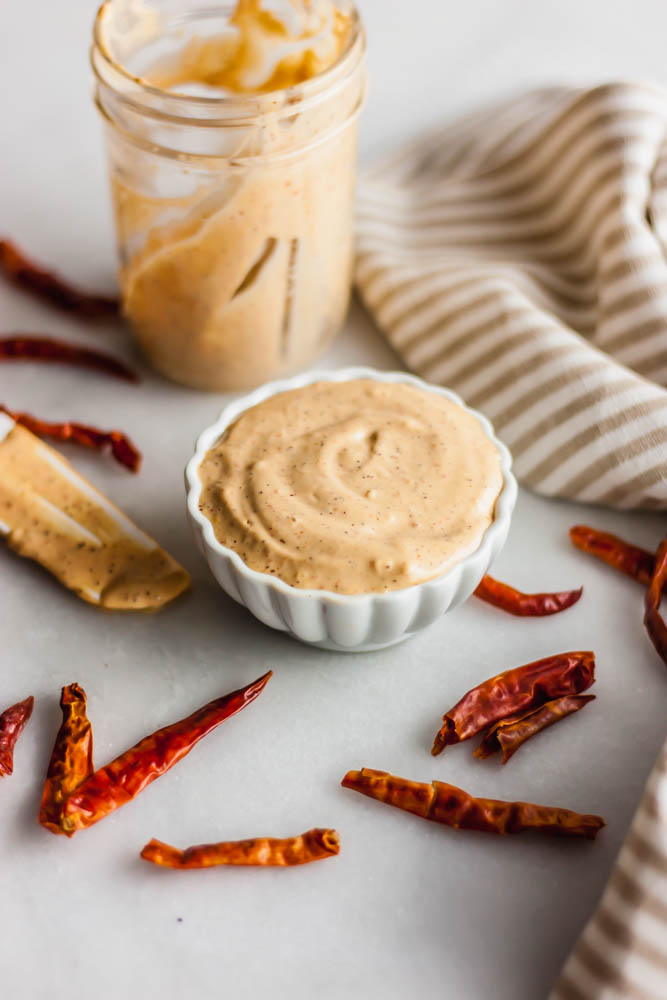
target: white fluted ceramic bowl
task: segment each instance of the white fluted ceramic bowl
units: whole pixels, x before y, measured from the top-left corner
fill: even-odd
[[[379,372],[369,368],[355,367],[331,372],[311,372],[265,385],[227,405],[215,423],[202,432],[197,442],[195,453],[185,470],[188,514],[199,546],[215,578],[226,593],[251,611],[256,618],[270,627],[287,632],[303,642],[328,649],[352,652],[375,650],[401,641],[432,623],[470,596],[505,543],[517,494],[516,481],[511,471],[510,451],[495,437],[491,424],[484,416],[465,406],[456,394],[403,372]],[[503,486],[496,503],[494,520],[484,534],[477,550],[464,558],[445,573],[423,583],[397,590],[357,595],[347,595],[321,590],[295,588],[275,576],[256,571],[247,566],[236,552],[222,545],[215,535],[212,523],[199,509],[201,486],[198,469],[206,453],[224,431],[244,411],[273,395],[320,381],[341,382],[355,379],[406,383],[452,400],[473,415],[500,453]]]

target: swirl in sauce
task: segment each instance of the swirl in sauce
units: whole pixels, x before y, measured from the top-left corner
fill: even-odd
[[[362,379],[339,383],[321,382],[274,396],[244,412],[205,455],[199,470],[202,486],[200,509],[211,521],[218,541],[237,552],[250,568],[277,576],[292,586],[353,594],[402,589],[439,575],[477,548],[493,518],[495,503],[503,485],[499,453],[475,417],[445,397],[402,383],[384,383]]]

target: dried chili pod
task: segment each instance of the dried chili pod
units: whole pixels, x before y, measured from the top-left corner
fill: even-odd
[[[62,712],[62,722],[56,738],[47,773],[39,815],[40,824],[51,830],[58,830],[65,799],[93,773],[93,736],[92,727],[87,715],[87,701],[85,692],[76,682],[62,689],[60,704]]]
[[[209,703],[186,718],[168,726],[147,737],[106,766],[85,778],[81,784],[63,796],[59,811],[43,807],[38,821],[53,833],[72,836],[79,830],[89,827],[116,809],[132,800],[152,782],[163,774],[186,755],[200,740],[223,722],[244,708],[258,697],[272,675],[271,671],[252,683]],[[44,799],[48,806],[52,800],[50,793],[50,777],[68,750],[69,745],[66,736],[59,745],[57,740],[47,778]]]
[[[69,364],[90,369],[134,383],[139,381],[138,376],[121,361],[103,352],[72,344],[52,338],[29,336],[21,334],[0,338],[0,361],[33,361]]]
[[[35,435],[63,442],[69,442],[100,451],[109,448],[115,460],[135,473],[139,471],[142,458],[141,454],[126,435],[117,430],[103,431],[91,426],[70,422],[47,422],[26,413],[12,411],[0,403],[0,410],[8,415],[17,423],[25,427]]]
[[[639,582],[648,586],[652,577],[655,561],[655,555],[612,534],[606,533],[584,525],[572,526],[569,533],[571,540],[577,548],[596,557],[610,566],[626,574]]]
[[[336,830],[315,828],[299,836],[285,839],[269,838],[258,838],[194,846],[183,850],[153,839],[141,851],[142,858],[155,864],[171,868],[192,869],[227,865],[232,866],[294,866],[308,863],[336,855],[340,852],[339,836]]]
[[[546,834],[594,839],[601,828],[607,824],[600,816],[574,812],[563,808],[539,805],[520,801],[514,802],[474,797],[462,789],[443,782],[419,783],[381,771],[364,768],[360,771],[349,771],[342,781],[342,785],[376,800],[414,814],[418,816],[453,828],[505,835],[533,831]]]
[[[567,696],[544,703],[540,708],[500,720],[487,733],[473,754],[476,758],[484,759],[502,749],[503,756],[502,763],[506,764],[517,751],[523,743],[544,729],[586,706],[591,701],[596,699],[594,695]]]
[[[119,303],[118,298],[82,292],[75,288],[61,278],[35,264],[14,244],[7,240],[0,240],[0,269],[7,279],[16,285],[64,311],[91,319],[118,314]]]
[[[5,777],[11,775],[13,771],[13,758],[15,745],[20,735],[32,714],[34,703],[34,698],[30,696],[24,700],[6,709],[0,716],[0,777]]]
[[[456,705],[443,716],[443,725],[436,735],[431,753],[435,756],[442,752],[446,747],[469,739],[501,719],[535,708],[555,698],[580,693],[594,683],[595,657],[592,651],[574,651],[554,655],[501,673],[485,681],[465,694]]]
[[[660,605],[663,592],[667,584],[667,535],[658,548],[655,558],[655,563],[649,586],[645,598],[645,606],[644,623],[650,638],[656,650],[667,665],[667,625],[660,613]]]
[[[473,594],[478,598],[513,615],[521,617],[539,617],[552,615],[560,612],[570,607],[580,599],[584,588],[559,592],[527,594],[517,590],[509,585],[485,575]]]

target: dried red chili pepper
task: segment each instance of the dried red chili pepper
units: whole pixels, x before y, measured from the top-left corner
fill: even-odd
[[[171,868],[190,869],[227,865],[234,866],[294,866],[308,863],[336,855],[340,852],[339,836],[336,830],[315,828],[297,837],[283,839],[271,838],[259,838],[194,846],[183,850],[153,839],[141,851],[142,858],[155,864]]]
[[[475,757],[484,759],[502,749],[503,756],[502,763],[506,764],[517,751],[523,743],[544,729],[586,706],[591,701],[596,699],[594,695],[567,696],[544,703],[540,708],[521,714],[510,716],[497,722],[487,733],[474,753]]]
[[[578,525],[571,528],[569,533],[572,542],[577,548],[594,556],[614,568],[648,586],[652,577],[655,560],[653,553],[625,541],[612,534],[601,532],[584,525]]]
[[[65,799],[93,773],[93,734],[91,724],[87,716],[85,691],[75,683],[62,688],[60,703],[63,719],[56,738],[47,773],[40,810],[39,822],[50,829],[58,828]]]
[[[141,454],[126,435],[117,430],[103,431],[91,426],[70,422],[54,423],[41,420],[29,414],[12,411],[0,403],[0,410],[10,416],[16,423],[20,424],[38,436],[65,442],[71,442],[89,448],[101,451],[108,447],[115,459],[135,473],[139,471],[142,458]]]
[[[69,364],[90,369],[134,383],[139,381],[138,376],[122,362],[103,352],[74,345],[51,338],[16,335],[10,337],[0,338],[0,361],[21,361],[25,360]]]
[[[65,757],[69,744],[66,732],[61,740],[65,719],[58,736],[50,764],[39,822],[53,833],[72,836],[79,830],[89,827],[116,809],[132,800],[152,782],[188,754],[199,741],[224,721],[244,708],[258,697],[272,675],[271,670],[253,683],[209,703],[189,716],[150,735],[106,766],[89,775],[77,786],[64,792],[59,810],[49,808],[54,799],[52,788],[56,787],[59,770],[67,776],[69,772]],[[85,715],[85,693],[76,686],[83,699],[83,706]]]
[[[594,682],[595,656],[591,651],[575,651],[555,655],[500,673],[467,692],[459,702],[443,716],[443,725],[437,734],[431,752],[435,757],[447,746],[466,740],[502,719],[537,707],[554,698],[581,693]]]
[[[95,318],[117,314],[119,310],[118,298],[81,292],[59,277],[37,266],[14,244],[6,240],[0,240],[0,269],[8,280],[27,291],[43,299],[60,309],[87,318]]]
[[[449,827],[504,835],[533,831],[564,836],[577,836],[594,839],[601,828],[607,824],[600,816],[581,814],[566,809],[523,802],[512,802],[474,797],[458,787],[437,781],[430,783],[420,783],[395,776],[383,771],[364,768],[360,771],[349,771],[342,781],[342,785],[376,800]]]
[[[0,777],[5,777],[11,775],[13,771],[13,758],[15,745],[20,735],[31,716],[35,699],[31,696],[5,710],[0,716]]]
[[[667,584],[667,535],[656,551],[654,570],[645,597],[645,606],[644,623],[650,638],[656,650],[667,665],[667,625],[660,613],[660,605],[663,592]]]
[[[583,586],[577,589],[562,592],[529,594],[523,593],[507,584],[485,575],[473,594],[480,599],[513,615],[523,617],[538,617],[552,615],[567,609],[579,600],[583,591]]]

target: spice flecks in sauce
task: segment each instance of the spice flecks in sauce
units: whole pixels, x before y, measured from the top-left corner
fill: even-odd
[[[275,575],[294,586],[352,594],[392,590],[414,585],[439,575],[476,549],[493,518],[495,503],[503,485],[499,453],[474,416],[443,396],[405,384],[360,379],[339,383],[321,382],[274,396],[243,413],[206,455],[198,471],[203,485],[199,509],[212,521],[218,541],[237,552],[252,569]]]

